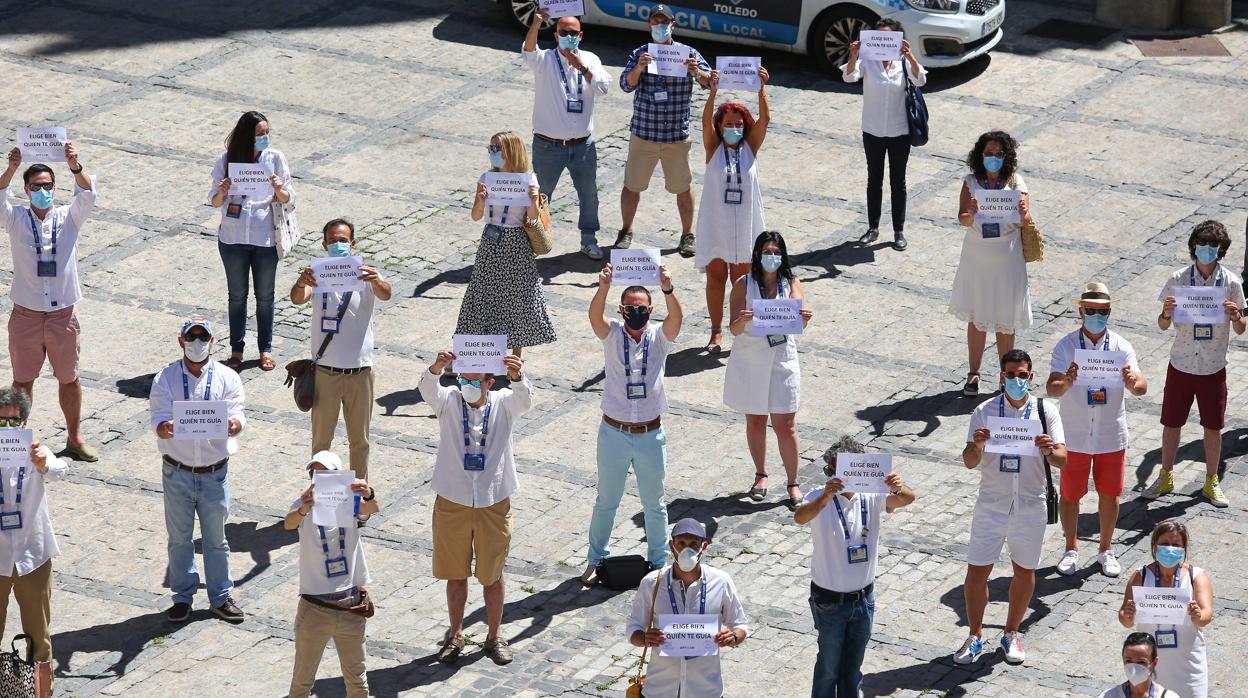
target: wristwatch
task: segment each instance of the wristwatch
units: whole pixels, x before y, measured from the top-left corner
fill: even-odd
[[[368,495],[362,498],[363,501],[373,501],[375,498],[375,490],[370,486]]]
[[[70,172],[75,175],[79,174],[83,171],[83,167],[80,163],[77,169],[70,168]]]
[[[662,293],[665,295],[670,295],[674,293],[674,287],[671,289],[663,289],[661,288]]]

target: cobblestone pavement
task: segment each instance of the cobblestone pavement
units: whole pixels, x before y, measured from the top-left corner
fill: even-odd
[[[59,693],[77,696],[280,696],[290,680],[298,550],[279,519],[303,486],[310,433],[279,377],[246,365],[249,426],[232,466],[231,563],[248,620],[236,628],[210,618],[201,604],[188,625],[163,621],[165,548],[159,469],[145,401],[152,373],[178,355],[174,339],[181,317],[202,309],[224,326],[225,284],[214,242],[217,212],[205,205],[210,165],[240,111],[264,111],[295,172],[304,227],[344,214],[359,222],[363,251],[396,286],[376,320],[378,382],[372,470],[383,513],[364,531],[380,610],[369,626],[369,676],[375,695],[621,695],[637,657],[622,635],[630,595],[582,589],[571,580],[582,564],[595,481],[594,444],[601,385],[599,350],[584,317],[597,266],[575,253],[575,203],[566,177],[554,198],[560,248],[539,262],[560,342],[525,353],[539,403],[515,435],[523,490],[514,498],[517,532],[509,564],[505,633],[518,653],[514,665],[496,668],[479,650],[485,623],[477,584],[470,593],[470,650],[457,667],[433,661],[445,624],[443,587],[430,576],[431,474],[436,428],[416,391],[418,374],[449,339],[479,233],[467,216],[472,184],[487,162],[481,145],[496,130],[529,131],[531,77],[519,61],[520,36],[489,2],[458,0],[311,0],[305,3],[145,2],[67,0],[55,6],[0,1],[0,132],[47,123],[66,124],[100,187],[99,206],[82,239],[85,431],[104,451],[97,464],[77,463],[49,495],[63,553],[55,562],[54,637]],[[1089,568],[1069,579],[1055,574],[1061,536],[1050,528],[1036,596],[1026,622],[1027,665],[955,667],[948,657],[964,636],[960,583],[976,476],[958,461],[972,402],[958,396],[965,365],[964,330],[945,310],[962,235],[954,217],[962,157],[980,131],[1005,127],[1022,141],[1022,164],[1048,244],[1047,261],[1030,267],[1037,324],[1018,339],[1045,368],[1055,339],[1077,326],[1067,299],[1088,279],[1104,280],[1123,301],[1113,325],[1134,343],[1153,390],[1130,404],[1131,474],[1115,546],[1127,571],[1148,558],[1146,533],[1155,521],[1181,515],[1194,532],[1194,557],[1214,578],[1218,615],[1208,630],[1213,696],[1246,695],[1240,662],[1248,600],[1243,561],[1248,441],[1248,343],[1233,342],[1225,469],[1231,508],[1218,511],[1198,498],[1198,434],[1187,430],[1177,494],[1153,504],[1137,499],[1138,487],[1159,463],[1161,389],[1170,339],[1153,326],[1157,288],[1182,259],[1180,241],[1199,219],[1222,219],[1236,238],[1230,258],[1243,255],[1248,32],[1223,33],[1229,59],[1146,59],[1120,35],[1094,49],[1031,37],[1023,32],[1047,18],[1091,19],[1091,0],[1010,1],[1006,40],[988,60],[932,76],[933,140],[910,160],[910,252],[850,244],[865,228],[858,92],[796,58],[768,52],[774,122],[762,164],[769,225],[783,231],[797,257],[815,318],[801,345],[806,400],[799,415],[803,488],[818,484],[816,457],[835,436],[846,432],[899,455],[898,469],[920,494],[918,504],[886,520],[874,638],[865,665],[867,695],[1094,695],[1121,677],[1116,609],[1124,584]],[[712,563],[732,573],[744,598],[754,637],[723,660],[729,697],[807,693],[816,644],[806,602],[810,538],[775,500],[756,505],[741,497],[751,478],[741,419],[720,406],[724,359],[701,353],[708,331],[699,275],[673,249],[678,228],[672,201],[655,186],[642,200],[636,245],[664,247],[689,319],[669,363],[669,512],[716,517]],[[605,243],[617,225],[630,100],[615,90],[597,114]],[[306,310],[278,301],[277,354],[282,363],[306,353]],[[642,34],[589,27],[586,44],[616,75]],[[34,427],[47,441],[62,443],[51,376],[37,383]],[[639,504],[630,491],[616,528],[617,552],[643,551]],[[279,297],[314,247],[307,238],[279,267]],[[1004,621],[1006,578],[993,577],[989,633]],[[336,658],[328,652],[317,695],[342,695]],[[1096,519],[1086,506],[1081,525],[1087,559],[1094,549]],[[742,50],[698,43],[707,56]]]

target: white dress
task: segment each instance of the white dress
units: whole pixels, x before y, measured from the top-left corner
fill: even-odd
[[[752,326],[734,338],[725,375],[723,402],[727,407],[745,414],[783,414],[794,413],[798,410],[800,399],[800,370],[795,336],[789,335],[783,344],[771,347],[766,336],[753,336]],[[751,307],[751,301],[763,297],[755,280],[748,275],[741,278],[746,279],[746,308]],[[789,297],[789,287],[787,282],[781,278],[777,297]]]
[[[1208,694],[1208,668],[1203,630],[1189,623],[1177,627],[1177,648],[1158,648],[1159,661],[1156,674],[1157,682],[1182,698],[1206,698]],[[1190,567],[1190,574],[1184,571],[1179,587],[1192,589],[1192,580],[1203,573],[1202,568]],[[1142,586],[1155,586],[1159,584],[1151,565],[1142,569]],[[1135,628],[1156,635],[1158,628],[1167,630],[1174,626],[1140,623]]]
[[[727,147],[721,144],[707,164],[696,228],[696,268],[703,270],[714,258],[722,259],[729,263],[747,263],[751,261],[754,242],[764,228],[764,219],[761,190],[757,175],[757,161],[748,144],[743,141],[738,148],[740,162],[738,167],[734,156],[730,172]],[[734,189],[742,189],[742,200],[740,204],[725,203],[725,191],[730,180]],[[737,184],[738,173],[741,181]]]
[[[961,321],[973,323],[979,331],[1012,334],[1032,326],[1032,319],[1026,265],[1023,255],[1019,224],[1000,224],[999,237],[983,238],[984,226],[973,224],[967,228],[954,281],[949,311]],[[973,195],[980,189],[974,175],[970,174],[963,179]],[[1014,189],[1026,194],[1027,188],[1021,175],[1015,175]]]

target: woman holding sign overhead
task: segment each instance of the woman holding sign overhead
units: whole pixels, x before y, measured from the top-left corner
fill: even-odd
[[[271,206],[274,201],[284,204],[292,202],[295,196],[290,170],[285,156],[278,150],[269,148],[270,128],[266,116],[254,110],[242,115],[225,141],[226,151],[217,158],[212,173],[211,205],[223,210],[218,233],[218,248],[227,277],[230,341],[231,356],[225,364],[236,371],[242,364],[247,315],[248,281],[252,279],[256,301],[257,337],[261,370],[269,371],[277,367],[272,352],[275,277],[278,258]],[[248,194],[236,191],[230,177],[231,165],[260,165],[268,172],[270,191]]]
[[[539,193],[536,176],[531,172],[529,156],[522,141],[512,131],[496,133],[487,146],[491,167],[479,180],[471,217],[476,222],[486,216],[486,224],[479,243],[468,288],[463,299],[455,334],[507,335],[509,348],[518,356],[521,348],[555,342],[556,335],[547,311],[533,249],[523,228],[524,221],[537,218]],[[499,196],[500,183],[508,179],[492,175],[519,174],[527,178],[528,184],[525,205],[489,203],[491,198]]]
[[[711,337],[706,348],[709,354],[718,354],[721,350],[723,310],[726,283],[749,273],[750,251],[753,241],[765,230],[761,191],[758,179],[757,156],[765,138],[770,118],[765,86],[769,76],[766,68],[758,67],[759,117],[756,121],[746,105],[736,102],[727,102],[715,108],[719,77],[718,71],[712,71],[710,91],[703,112],[703,137],[707,168],[697,222],[695,264],[706,273],[706,300],[711,323]]]
[[[1178,520],[1171,519],[1157,524],[1151,535],[1151,547],[1155,561],[1134,572],[1126,587],[1123,602],[1118,613],[1119,622],[1126,628],[1135,627],[1150,633],[1156,640],[1159,658],[1156,670],[1156,680],[1183,698],[1203,698],[1208,695],[1208,667],[1203,629],[1213,621],[1213,594],[1211,581],[1201,568],[1193,566],[1186,558],[1189,538],[1186,526]],[[1143,622],[1144,611],[1134,598],[1136,587],[1180,590],[1180,595],[1189,598],[1181,624]]]
[[[795,426],[795,414],[799,405],[800,371],[794,338],[787,334],[755,334],[753,302],[767,299],[805,299],[802,285],[792,272],[784,239],[777,231],[765,231],[756,238],[751,259],[751,272],[736,279],[730,296],[731,332],[735,338],[725,376],[724,405],[746,415],[746,434],[749,451],[755,467],[755,478],[749,493],[751,500],[762,501],[767,493],[766,432],[769,417],[777,438],[782,461],[787,475],[787,495],[782,501],[793,511],[802,498],[797,479],[799,444]],[[809,322],[813,313],[802,307],[800,317],[803,329]]]

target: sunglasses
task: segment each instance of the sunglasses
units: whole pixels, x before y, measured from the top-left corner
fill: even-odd
[[[1023,370],[1025,371],[1007,371],[1003,373],[1006,379],[1030,379],[1033,373]]]
[[[31,191],[36,191],[41,189],[45,191],[53,191],[55,187],[55,184],[51,182],[45,183],[32,183],[27,185]]]
[[[469,380],[462,377],[457,377],[457,381],[460,386],[471,385],[479,388],[482,387],[482,380]]]
[[[648,310],[651,307],[647,305],[620,305],[624,312],[635,312]]]
[[[9,427],[20,427],[22,423],[22,419],[19,417],[11,417],[7,418],[0,418],[0,426]]]
[[[580,30],[570,30],[562,30],[558,31],[558,35],[563,37],[576,36],[580,34]]]
[[[184,339],[188,342],[197,341],[210,341],[213,336],[205,332],[191,332],[184,335]]]
[[[1088,307],[1083,308],[1085,315],[1102,315],[1109,316],[1111,309],[1108,307],[1098,308]]]
[[[490,144],[486,146],[487,152],[492,154],[495,153],[501,153],[502,150],[501,145],[494,144]]]

